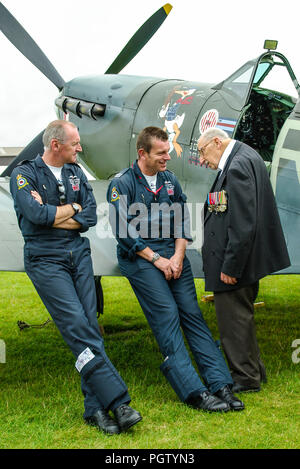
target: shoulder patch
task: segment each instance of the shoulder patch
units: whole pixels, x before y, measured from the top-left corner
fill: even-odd
[[[115,202],[120,199],[119,193],[116,187],[114,186],[111,191],[111,202]]]
[[[126,168],[124,169],[120,172],[118,173],[113,177],[118,178],[119,178],[127,172],[130,168]]]
[[[22,189],[23,188],[28,185],[27,179],[20,174],[18,174],[16,178],[17,182],[18,190]]]

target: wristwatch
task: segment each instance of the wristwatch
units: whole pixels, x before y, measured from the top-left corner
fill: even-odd
[[[155,252],[154,253],[151,261],[153,265],[160,257],[161,257],[159,253]]]
[[[79,211],[80,209],[80,207],[77,203],[73,203],[71,204],[73,209],[74,209],[76,215]]]

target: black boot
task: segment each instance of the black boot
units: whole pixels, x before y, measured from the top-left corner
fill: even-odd
[[[212,412],[226,412],[230,410],[229,404],[223,401],[217,397],[207,391],[198,394],[187,399],[186,403],[192,407],[197,409],[201,409],[205,411]]]
[[[90,425],[98,427],[101,430],[105,433],[112,434],[116,434],[120,433],[120,430],[117,424],[109,415],[105,410],[98,410],[93,416],[87,417],[85,419],[86,423]]]
[[[118,423],[119,427],[121,431],[125,431],[126,430],[137,423],[142,420],[142,418],[139,412],[131,408],[130,406],[123,404],[114,410],[114,414]]]
[[[231,390],[228,385],[226,385],[215,393],[214,395],[216,396],[225,402],[228,403],[231,409],[237,411],[243,410],[245,408],[244,403],[235,396]]]

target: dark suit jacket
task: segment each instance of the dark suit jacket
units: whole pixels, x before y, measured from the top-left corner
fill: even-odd
[[[222,174],[212,187],[210,192],[226,190],[228,201],[227,211],[216,214],[207,210],[207,201],[204,208],[204,242],[202,250],[203,266],[205,277],[205,287],[207,291],[223,291],[236,289],[243,286],[251,284],[270,273],[278,271],[289,266],[290,262],[273,192],[264,162],[257,152],[245,144],[237,141],[234,146],[229,156]],[[234,286],[227,285],[220,280],[220,272],[238,278],[238,283]]]

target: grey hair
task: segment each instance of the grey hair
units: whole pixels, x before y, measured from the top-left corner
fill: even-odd
[[[211,139],[215,137],[218,137],[221,141],[225,140],[229,138],[229,135],[224,131],[218,128],[207,128],[209,129],[205,130],[199,138],[204,138],[205,141]]]
[[[62,120],[57,120],[50,122],[45,131],[42,138],[45,150],[46,149],[50,149],[51,141],[53,139],[57,139],[60,143],[64,143],[66,138],[66,132],[65,130],[67,126],[72,126],[70,127],[78,128],[71,122],[70,122]]]

